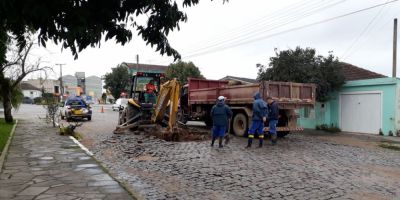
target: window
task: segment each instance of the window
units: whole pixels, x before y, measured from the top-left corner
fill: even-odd
[[[30,94],[33,95],[33,91],[31,91]]]

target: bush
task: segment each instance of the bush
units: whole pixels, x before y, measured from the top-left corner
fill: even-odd
[[[320,124],[322,125],[317,125],[316,128],[316,130],[322,130],[327,132],[334,133],[341,132],[341,129],[337,127],[332,124],[329,126],[326,124]]]
[[[34,99],[34,104],[41,104],[43,100],[43,98],[41,97],[37,97],[35,98]]]
[[[388,135],[390,136],[394,136],[393,132],[390,130]]]

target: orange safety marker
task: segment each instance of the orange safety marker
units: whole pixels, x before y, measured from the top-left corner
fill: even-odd
[[[101,109],[101,113],[104,113],[104,107],[102,105]]]

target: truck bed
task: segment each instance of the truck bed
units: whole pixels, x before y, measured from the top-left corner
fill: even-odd
[[[264,100],[270,95],[275,101],[277,101],[282,109],[293,109],[308,106],[313,106],[315,103],[315,84],[310,84],[300,83],[284,82],[262,81],[256,84],[234,85],[230,86],[228,81],[222,81],[198,79],[189,79],[189,105],[200,104],[215,104],[217,97],[221,95],[227,97],[226,102],[230,105],[241,105],[250,104],[254,101],[253,97],[256,92],[259,92]]]

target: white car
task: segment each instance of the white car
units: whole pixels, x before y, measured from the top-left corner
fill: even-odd
[[[124,109],[124,108],[128,103],[128,99],[126,98],[120,98],[116,100],[115,104],[112,105],[112,109],[113,111],[117,110]]]

